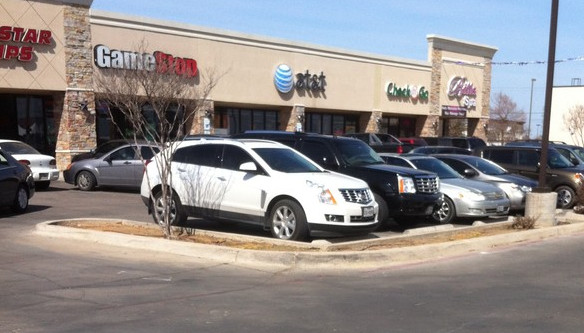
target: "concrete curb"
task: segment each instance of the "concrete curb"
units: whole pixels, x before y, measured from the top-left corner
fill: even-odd
[[[505,234],[440,243],[385,249],[357,251],[334,251],[335,244],[324,242],[320,250],[315,250],[316,244],[305,243],[293,244],[310,248],[314,251],[269,251],[240,249],[228,247],[193,243],[156,238],[129,235],[110,232],[102,232],[59,225],[58,223],[76,221],[97,221],[101,219],[84,219],[49,221],[35,225],[35,234],[56,238],[66,238],[124,247],[157,251],[215,261],[215,262],[249,266],[268,265],[274,268],[320,268],[324,269],[382,267],[409,264],[449,257],[487,251],[499,248],[584,232],[584,215],[563,212],[557,215],[557,221],[571,223]],[[258,240],[265,242],[266,238],[218,233],[206,231],[196,231],[217,235],[225,236]],[[451,232],[452,228],[438,228],[436,232]],[[492,224],[486,224],[470,228],[492,227]],[[414,236],[401,235],[395,238],[414,237],[420,233],[416,232]],[[291,243],[272,239],[271,241],[291,245]],[[115,219],[126,223],[145,223]],[[103,219],[104,222],[112,219]]]

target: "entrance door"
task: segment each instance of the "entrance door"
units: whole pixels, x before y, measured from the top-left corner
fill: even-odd
[[[16,110],[18,135],[20,140],[34,147],[40,151],[45,151],[46,145],[45,139],[46,135],[42,98],[30,96],[16,97]]]

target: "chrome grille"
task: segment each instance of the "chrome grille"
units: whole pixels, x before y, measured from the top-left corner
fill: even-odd
[[[372,201],[372,197],[371,199],[370,192],[366,189],[339,189],[339,190],[346,202],[348,202],[366,204]]]
[[[431,194],[439,192],[439,183],[437,177],[428,176],[425,176],[421,177],[416,177],[415,180],[416,184],[416,188],[419,193],[431,193]]]

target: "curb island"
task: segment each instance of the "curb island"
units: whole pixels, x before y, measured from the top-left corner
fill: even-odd
[[[584,232],[584,216],[570,211],[557,209],[556,214],[557,225],[485,236],[435,243],[410,246],[389,247],[392,242],[410,240],[471,230],[476,231],[504,226],[511,226],[513,217],[509,217],[508,221],[491,223],[475,222],[473,226],[458,228],[448,225],[411,229],[397,236],[376,238],[334,243],[324,240],[317,240],[310,243],[296,242],[260,237],[216,232],[196,229],[196,234],[247,242],[261,242],[283,247],[288,250],[254,250],[216,245],[202,244],[185,241],[92,230],[69,226],[66,224],[100,223],[109,222],[129,224],[138,224],[142,227],[160,228],[154,224],[120,219],[76,219],[49,221],[37,224],[34,233],[45,237],[75,239],[102,244],[157,251],[209,260],[221,263],[249,266],[270,266],[283,269],[296,268],[360,268],[383,267],[418,263],[426,261],[481,252],[486,252],[494,249]]]

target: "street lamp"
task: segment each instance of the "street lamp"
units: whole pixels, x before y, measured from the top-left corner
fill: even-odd
[[[531,125],[532,105],[533,97],[533,91],[534,83],[536,80],[537,79],[533,78],[531,80],[531,89],[530,104],[529,111],[528,130],[528,139],[532,138],[531,137],[531,133],[530,129]]]

